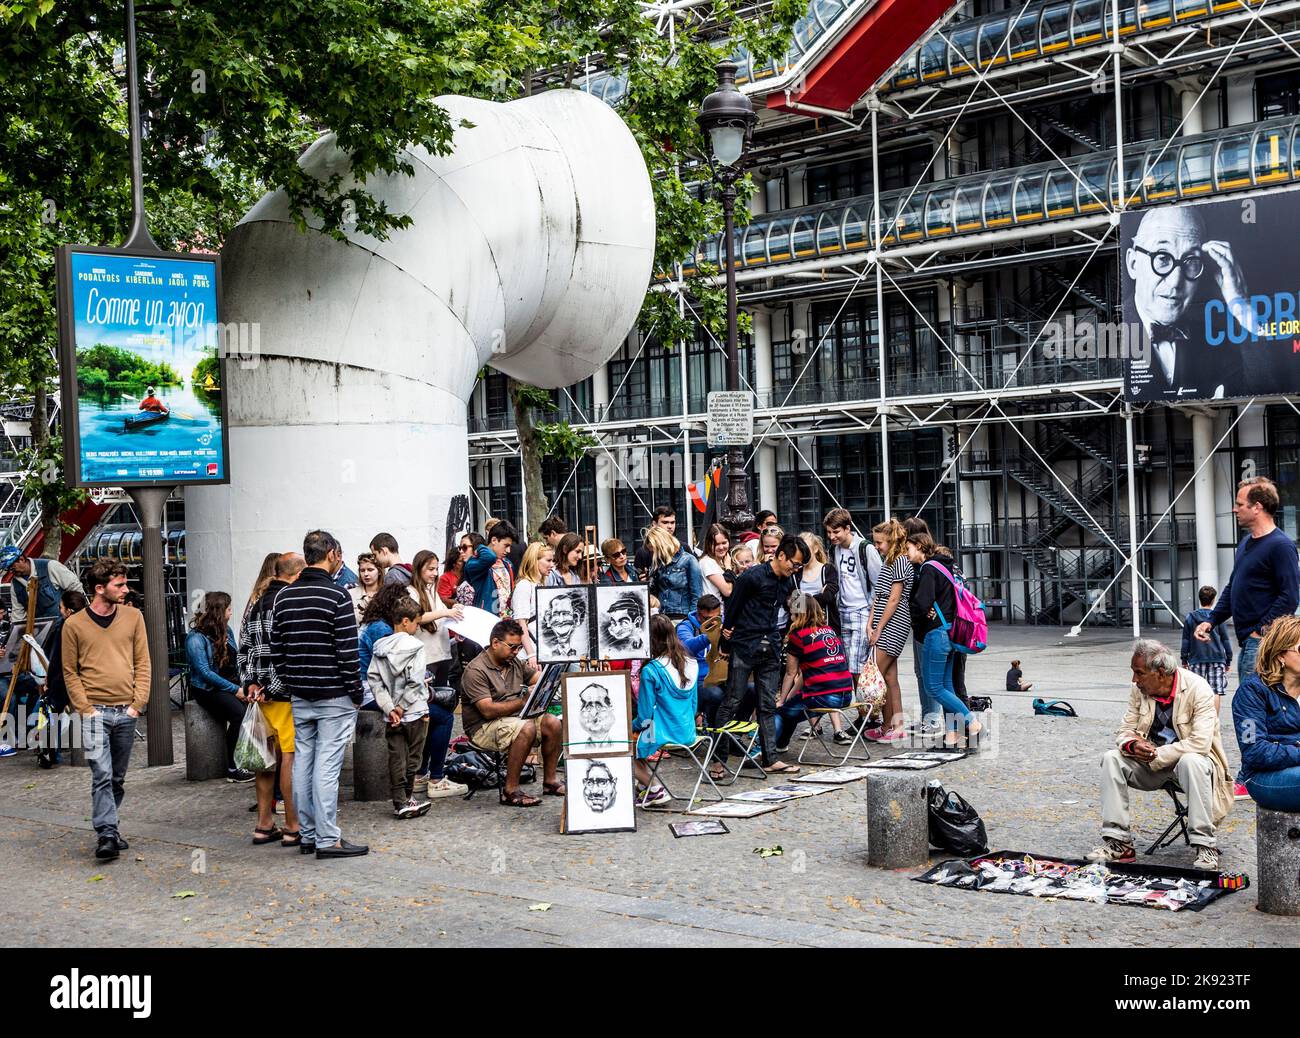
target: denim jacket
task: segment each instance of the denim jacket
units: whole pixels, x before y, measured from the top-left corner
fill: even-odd
[[[653,568],[650,575],[650,590],[659,600],[661,613],[685,616],[693,611],[702,592],[703,579],[698,562],[693,554],[681,547],[670,563]]]
[[[198,631],[190,631],[186,638],[185,646],[190,669],[190,684],[200,689],[236,693],[240,690],[239,685],[222,677],[213,664],[213,647],[207,636]],[[228,625],[227,632],[230,665],[237,667],[237,650],[233,631]]]
[[[1278,771],[1300,766],[1300,705],[1280,687],[1269,686],[1255,673],[1243,681],[1232,699],[1232,715],[1242,759],[1241,779],[1244,783],[1257,773]]]
[[[1226,622],[1210,628],[1210,641],[1204,642],[1195,639],[1193,632],[1200,623],[1210,621],[1212,609],[1203,607],[1191,611],[1186,617],[1182,634],[1181,659],[1184,665],[1224,662],[1225,667],[1230,667],[1233,656],[1231,641],[1226,630]]]

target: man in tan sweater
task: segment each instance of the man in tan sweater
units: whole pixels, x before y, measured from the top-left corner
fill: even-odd
[[[122,604],[128,592],[125,566],[113,559],[102,559],[91,568],[87,582],[94,596],[88,607],[65,620],[62,633],[63,669],[69,700],[81,718],[83,742],[92,777],[92,819],[98,838],[95,856],[102,860],[116,859],[129,846],[118,831],[118,811],[124,795],[124,781],[134,742],[136,721],[146,706],[150,691],[151,669],[144,619],[140,611]]]

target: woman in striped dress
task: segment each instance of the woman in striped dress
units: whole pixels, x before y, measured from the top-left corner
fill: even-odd
[[[884,563],[875,589],[870,626],[867,633],[869,644],[874,648],[876,664],[886,684],[884,721],[880,727],[864,733],[865,738],[878,742],[896,742],[906,739],[897,666],[898,658],[909,645],[912,631],[909,605],[914,577],[914,568],[906,553],[907,534],[902,524],[892,518],[873,527],[873,541]]]

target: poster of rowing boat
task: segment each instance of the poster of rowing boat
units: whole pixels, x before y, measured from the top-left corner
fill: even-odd
[[[218,312],[218,257],[210,254],[150,254],[81,248],[65,250],[60,299],[65,404],[76,425],[66,449],[68,474],[78,486],[227,483],[220,324]]]

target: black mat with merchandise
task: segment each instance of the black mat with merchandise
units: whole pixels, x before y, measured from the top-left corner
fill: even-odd
[[[1165,909],[1199,911],[1226,894],[1249,887],[1249,877],[1242,873],[1223,873],[1155,863],[1093,863],[1080,859],[1044,856],[1019,851],[999,850],[969,858],[944,861],[914,879],[919,882],[964,889],[1102,904],[1106,903]]]

